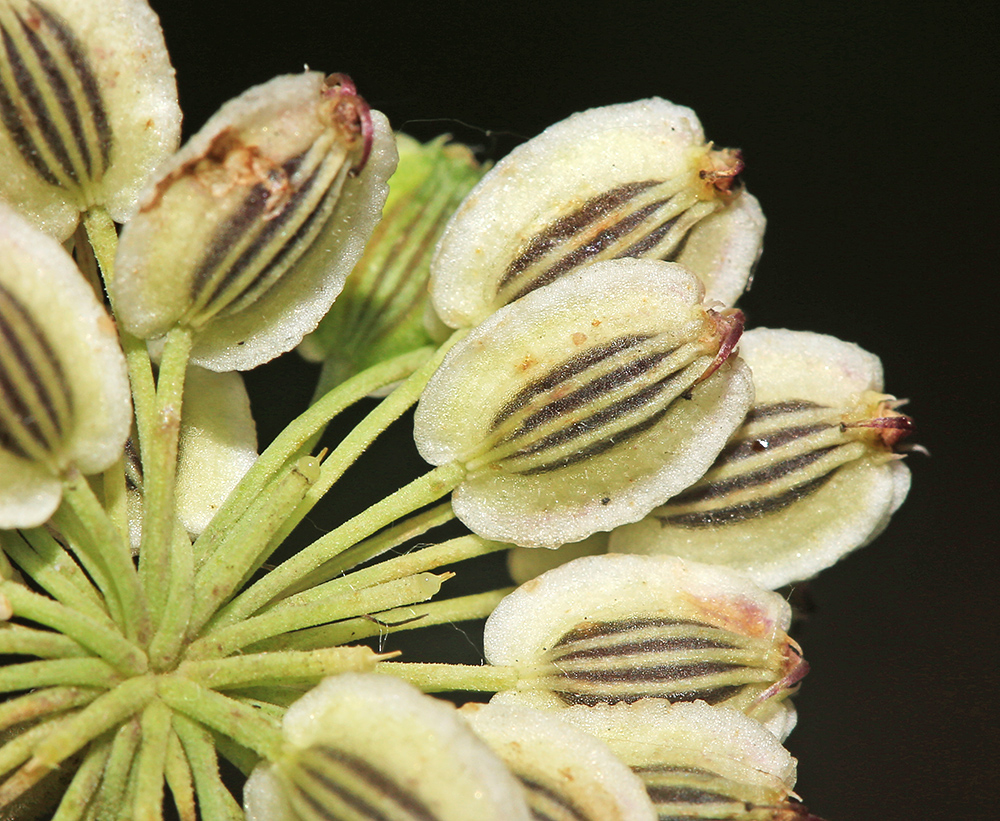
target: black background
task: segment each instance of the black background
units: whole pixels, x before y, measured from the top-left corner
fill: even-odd
[[[494,159],[575,110],[658,95],[695,108],[710,140],[745,150],[747,187],[759,198],[770,223],[754,289],[741,303],[750,325],[816,330],[858,343],[883,357],[887,391],[906,398],[931,459],[912,454],[913,491],[884,536],[808,585],[813,610],[798,633],[813,669],[797,699],[801,723],[787,744],[800,761],[798,790],[812,810],[830,821],[917,819],[995,819],[997,697],[996,414],[997,173],[995,64],[986,53],[997,26],[984,1],[944,10],[944,4],[810,2],[766,4],[615,2],[580,9],[560,4],[372,2],[155,0],[177,70],[188,135],[220,104],[251,85],[304,67],[351,73],[364,97],[398,127],[424,139],[448,131]],[[310,526],[323,531],[421,465],[403,431],[375,452]],[[263,441],[302,408],[310,392],[310,372],[292,358],[249,375]]]

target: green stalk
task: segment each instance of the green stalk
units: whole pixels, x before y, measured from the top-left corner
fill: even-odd
[[[8,622],[0,624],[0,654],[8,654],[34,656],[43,659],[85,657],[91,655],[80,644],[64,635],[48,630],[39,630]]]
[[[94,688],[74,687],[48,687],[35,690],[25,695],[11,699],[0,704],[0,732],[18,724],[26,722],[36,722],[43,718],[90,702],[103,691]]]
[[[106,210],[103,206],[96,206],[87,211],[83,216],[83,221],[91,247],[93,251],[104,278],[105,290],[110,291],[109,286],[113,278],[113,263],[116,252],[118,239],[115,224]]]
[[[167,744],[166,758],[164,769],[167,785],[171,793],[180,821],[197,821],[197,811],[195,798],[193,777],[189,763],[175,729],[171,728]]]
[[[63,721],[31,747],[32,757],[0,787],[0,807],[4,806],[35,784],[63,761],[77,752],[95,738],[119,724],[132,714],[143,708],[154,692],[153,681],[147,677],[129,679],[113,690],[96,699],[84,709]]]
[[[120,634],[94,619],[15,583],[0,581],[0,593],[6,597],[17,615],[44,625],[74,640],[106,661],[119,672],[128,675],[140,674],[146,670],[147,664],[145,654]]]
[[[180,651],[190,619],[194,596],[193,557],[190,539],[182,526],[175,521],[172,535],[170,584],[167,594],[166,609],[149,647],[149,660],[153,669],[164,670],[176,659]]]
[[[107,737],[93,741],[62,798],[52,821],[78,821],[82,819],[89,803],[97,791],[106,764],[111,752],[111,738]]]
[[[108,760],[105,766],[102,781],[94,803],[93,816],[98,819],[117,818],[118,812],[123,805],[123,799],[140,739],[139,719],[135,717],[118,728],[114,735]]]
[[[429,354],[429,349],[419,349],[375,366],[350,379],[328,393],[288,425],[263,452],[217,512],[205,530],[195,542],[196,567],[208,559],[226,539],[236,522],[290,461],[302,455],[306,445],[338,414],[379,388],[409,376],[425,362]]]
[[[398,579],[510,548],[509,544],[489,541],[472,534],[434,545],[418,549],[399,557],[384,560],[357,571],[312,588],[313,595],[336,597],[346,590],[356,590]]]
[[[150,439],[141,440],[143,475],[143,508],[142,541],[140,553],[140,578],[148,599],[152,617],[156,625],[162,620],[171,576],[174,570],[170,548],[175,517],[174,495],[177,457],[185,377],[193,340],[193,331],[184,327],[174,327],[167,335],[161,359],[157,382],[155,425]]]
[[[120,680],[114,669],[104,661],[92,658],[75,658],[25,662],[7,665],[0,670],[0,693],[13,692],[41,687],[56,686],[76,686],[108,688],[114,687]]]
[[[286,518],[282,527],[274,537],[274,547],[281,544],[344,473],[389,425],[397,419],[417,401],[426,385],[451,347],[466,335],[467,331],[457,331],[417,370],[391,393],[363,420],[347,435],[322,464],[319,477],[294,512]],[[393,519],[397,519],[412,512],[416,507],[399,512]],[[434,501],[439,497],[427,500],[424,504]]]
[[[185,655],[188,660],[224,657],[244,647],[277,635],[365,613],[376,612],[430,598],[439,591],[442,577],[429,574],[421,575],[351,592],[339,597],[316,595],[311,591],[306,591],[260,615],[229,623],[211,631],[190,645]]]
[[[106,604],[74,558],[43,527],[20,531],[0,531],[0,546],[18,565],[22,572],[28,574],[37,584],[54,598],[67,606],[95,617],[110,626],[114,623],[107,614]]]
[[[243,821],[243,813],[219,777],[218,762],[215,743],[211,735],[201,726],[182,715],[175,713],[173,717],[173,725],[182,744],[193,775],[201,816],[207,821]]]
[[[121,603],[126,635],[129,639],[141,641],[147,640],[150,626],[145,596],[136,573],[129,546],[123,540],[83,476],[76,471],[64,481],[64,503],[70,507],[82,525],[84,532],[77,547],[84,551],[110,575],[110,583],[115,591],[116,600]],[[57,526],[61,520],[57,511]]]
[[[289,588],[284,595],[290,595],[314,587],[338,577],[360,564],[378,556],[454,519],[454,514],[449,501],[412,516],[370,538],[358,543],[322,565]]]
[[[70,721],[72,717],[61,716],[46,720],[19,733],[0,747],[0,776],[9,772],[29,759],[35,746]],[[0,809],[4,808],[8,802],[16,799],[16,795],[5,796],[4,792],[10,779],[0,787]]]
[[[140,443],[153,441],[157,413],[156,392],[151,363],[146,342],[125,331],[119,325],[118,330],[127,366],[139,440]],[[99,206],[86,211],[83,218],[90,244],[104,280],[105,288],[114,312],[114,305],[111,299],[111,285],[114,279],[114,264],[118,241],[118,236],[114,223],[105,209]],[[121,527],[122,523],[120,506],[124,504],[124,500],[117,497],[121,490],[120,484],[124,479],[123,475],[121,479],[115,477],[110,508],[117,510],[112,519]],[[121,532],[127,541],[128,534],[127,529]]]
[[[371,672],[380,658],[367,646],[353,647],[336,647],[304,652],[297,651],[242,655],[222,659],[185,662],[180,665],[178,673],[202,685],[217,690],[261,685],[282,684],[294,685],[300,683],[314,684],[323,677],[349,672]]]
[[[377,665],[376,672],[395,676],[404,679],[425,692],[472,691],[493,693],[511,689],[517,685],[518,677],[513,668],[495,667],[486,665],[472,666],[468,665],[389,662],[382,662]]]
[[[126,620],[119,590],[121,580],[115,581],[108,568],[106,558],[102,555],[98,540],[73,508],[73,503],[66,493],[65,485],[62,503],[49,522],[60,534],[74,560],[94,582],[100,599],[103,603],[113,624],[123,628]]]
[[[316,477],[315,459],[304,457],[276,482],[274,488],[256,504],[252,506],[237,523],[226,542],[227,549],[217,551],[198,570],[194,579],[194,605],[188,629],[188,636],[194,636],[238,587],[240,583],[256,565],[266,559],[269,542],[287,514],[304,495]]]
[[[307,547],[271,571],[221,610],[213,620],[212,627],[217,628],[243,620],[255,612],[309,572],[386,525],[424,506],[432,503],[453,490],[464,478],[465,468],[455,462],[434,469],[369,508]]]
[[[236,700],[216,692],[181,676],[161,676],[156,687],[159,695],[168,706],[201,724],[231,738],[239,744],[253,751],[264,758],[273,759],[279,755],[283,744],[283,738],[279,725]]]
[[[132,811],[130,817],[136,821],[154,821],[162,819],[164,776],[168,740],[171,732],[171,711],[160,700],[153,700],[144,709],[140,723],[142,738],[136,768],[136,777],[134,798],[131,804]]]
[[[317,647],[340,646],[366,638],[377,636],[381,638],[393,633],[441,624],[450,624],[462,621],[487,618],[502,598],[512,592],[514,587],[404,607],[329,624],[282,635],[247,647],[255,651],[287,649],[309,649]]]
[[[103,503],[109,517],[116,527],[122,539],[127,545],[130,541],[124,456],[119,459],[101,475],[101,486]]]

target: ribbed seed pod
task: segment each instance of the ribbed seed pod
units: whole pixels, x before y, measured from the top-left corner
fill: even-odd
[[[42,229],[62,240],[71,234],[80,212],[94,205],[105,205],[116,220],[125,221],[148,174],[178,145],[180,116],[173,74],[157,18],[144,0],[105,0],[95,4],[73,0],[0,0],[0,196],[15,204]]]
[[[370,111],[347,77],[308,72],[301,75],[278,77],[230,101],[161,169],[144,194],[139,211],[122,232],[112,290],[122,326],[141,338],[156,338],[179,324],[196,331],[192,361],[213,370],[249,369],[291,348],[315,327],[340,290],[378,218],[386,193],[385,182],[395,165],[396,153],[386,121]]]
[[[743,576],[726,569],[668,557],[608,555],[582,557],[541,575],[504,599],[486,622],[484,638],[489,663],[516,668],[520,681],[515,689],[496,695],[496,700],[544,708],[636,702],[646,698],[726,704],[766,723],[775,734],[784,737],[794,724],[794,716],[784,699],[795,690],[808,669],[797,644],[786,635],[791,613],[782,597],[759,588]]]
[[[603,705],[593,708],[575,706],[559,714],[568,722],[603,740],[643,781],[660,821],[817,821],[791,792],[795,782],[795,761],[770,733],[740,712],[699,702],[669,705],[661,701],[649,700],[631,704]]]
[[[71,259],[56,241],[29,225],[23,218],[0,203],[0,528],[39,526],[52,515],[61,497],[61,474],[71,464],[88,474],[108,468],[122,452],[131,422],[131,402],[124,361],[113,324]]]
[[[450,704],[428,697],[402,681],[375,674],[346,674],[327,679],[288,708],[282,727],[288,743],[286,754],[276,762],[262,762],[247,781],[244,798],[248,821],[366,821],[371,818],[410,821],[527,821],[531,818],[520,785],[503,764],[471,730]]]
[[[389,192],[382,220],[377,225],[360,261],[355,267],[333,307],[314,332],[305,338],[298,351],[309,360],[325,362],[321,386],[331,387],[362,369],[433,341],[428,324],[432,321],[428,283],[431,254],[451,214],[484,172],[467,147],[449,142],[443,137],[424,145],[403,134],[396,134],[399,163],[389,182]]]
[[[585,265],[599,260],[633,258],[676,261],[692,269],[705,282],[708,298],[732,305],[744,289],[760,251],[765,221],[756,200],[740,188],[737,178],[744,164],[739,151],[718,150],[705,140],[695,112],[657,98],[585,111],[553,126],[506,157],[472,191],[447,228],[431,268],[433,305],[451,327],[473,326],[500,307]]]
[[[467,467],[467,478],[452,495],[456,516],[481,536],[527,546],[562,544],[636,519],[698,478],[710,464],[750,404],[753,389],[746,369],[732,353],[743,325],[739,312],[718,314],[703,308],[701,282],[680,266],[649,261],[621,260],[591,265],[500,310],[456,345],[425,389],[415,418],[415,439],[422,456],[435,465],[458,460]]]
[[[562,720],[561,715],[521,706],[471,703],[461,708],[460,713],[478,734],[501,758],[522,784],[535,821],[655,821],[656,816],[643,784],[611,751],[609,747],[595,737]]]
[[[769,728],[782,738],[791,728],[793,717],[784,701],[808,670],[797,644],[785,634],[790,620],[790,609],[781,597],[760,589],[741,575],[725,569],[671,558],[609,554],[581,558],[545,573],[504,599],[487,621],[484,636],[487,659],[493,664],[513,667],[520,673],[517,687],[494,697],[501,703],[520,703],[543,708],[638,702],[646,698],[726,704],[768,724]]]
[[[745,571],[759,583],[773,588],[813,575],[877,535],[906,496],[911,475],[893,448],[912,428],[911,420],[893,409],[900,403],[882,392],[882,368],[877,358],[854,345],[820,334],[756,328],[742,337],[741,354],[752,368],[757,392],[754,409],[704,477],[639,523],[618,529],[612,536],[609,549],[618,552],[665,553],[730,566]]]

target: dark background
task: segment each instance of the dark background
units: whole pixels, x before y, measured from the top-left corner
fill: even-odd
[[[906,398],[931,459],[912,454],[913,491],[883,537],[798,591],[814,607],[798,633],[813,670],[797,699],[801,723],[787,744],[800,761],[798,790],[812,810],[830,821],[917,819],[995,819],[997,669],[996,400],[997,151],[995,63],[986,54],[998,22],[982,1],[952,7],[903,3],[727,3],[615,2],[578,9],[558,4],[371,2],[259,2],[155,0],[173,56],[189,135],[223,102],[253,84],[304,67],[350,73],[364,97],[397,127],[423,139],[448,131],[495,160],[548,125],[584,108],[658,95],[695,108],[716,144],[743,147],[748,164],[745,179],[769,218],[764,254],[753,290],[741,303],[751,325],[816,330],[858,343],[883,357],[888,391]],[[404,429],[366,461],[338,497],[310,526],[323,529],[392,486],[400,471],[420,469]],[[263,441],[304,406],[310,391],[308,368],[283,362],[250,374]]]

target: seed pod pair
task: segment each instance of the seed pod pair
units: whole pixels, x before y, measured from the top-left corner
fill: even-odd
[[[98,4],[71,0],[1,0],[0,9],[0,197],[17,206],[33,223],[61,241],[72,233],[81,212],[93,206],[105,206],[116,221],[123,222],[130,216],[147,175],[177,147],[180,130],[180,114],[174,77],[158,20],[144,0],[103,0]]]
[[[797,644],[786,635],[792,614],[783,597],[760,588],[743,575],[728,569],[674,558],[608,554],[577,559],[530,581],[502,600],[489,618],[484,631],[485,654],[490,663],[517,671],[518,685],[493,697],[499,703],[515,703],[545,709],[634,703],[653,698],[669,703],[699,701],[740,710],[768,727],[775,737],[784,738],[793,728],[796,714],[787,700],[808,670]]]
[[[44,523],[56,509],[62,494],[62,476],[72,467],[86,474],[106,470],[121,454],[131,425],[131,401],[124,360],[113,323],[69,256],[57,242],[29,224],[21,217],[0,203],[0,528],[31,527]]]
[[[458,461],[467,468],[466,478],[451,499],[458,517],[481,536],[520,544],[556,546],[639,518],[702,475],[749,408],[754,393],[749,372],[732,353],[742,327],[741,316],[705,309],[701,281],[677,264],[641,260],[623,260],[590,265],[499,310],[470,333],[450,353],[425,390],[416,413],[415,438],[422,456],[435,465]]]
[[[121,324],[140,338],[157,338],[178,324],[194,331],[193,362],[214,370],[249,369],[291,348],[316,326],[336,296],[378,218],[386,194],[385,181],[395,166],[396,154],[384,117],[370,111],[347,78],[310,73],[279,77],[230,101],[158,173],[144,192],[137,214],[122,233],[111,290]]]

